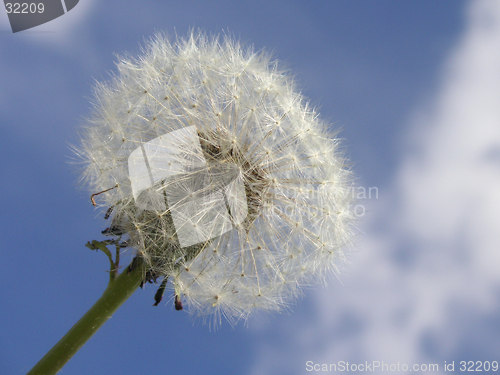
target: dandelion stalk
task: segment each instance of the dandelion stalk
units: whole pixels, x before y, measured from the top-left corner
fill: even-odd
[[[31,370],[28,374],[33,375],[37,374],[44,375],[56,374],[65,364],[85,343],[113,314],[134,292],[139,286],[144,278],[145,268],[144,262],[140,258],[136,258],[133,268],[127,267],[118,277],[111,279],[106,289],[100,298],[96,302],[87,312]]]

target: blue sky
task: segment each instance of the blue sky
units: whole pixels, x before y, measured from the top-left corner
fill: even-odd
[[[106,223],[89,203],[88,192],[78,184],[78,168],[70,163],[69,144],[78,142],[77,132],[90,110],[93,81],[106,79],[114,68],[115,54],[136,54],[142,41],[157,31],[183,35],[192,27],[215,33],[230,32],[243,42],[272,52],[295,76],[301,90],[320,110],[322,117],[339,129],[360,185],[378,187],[378,197],[362,201],[368,212],[361,220],[359,237],[339,279],[332,278],[328,285],[305,289],[303,298],[283,314],[258,314],[233,328],[224,322],[215,332],[190,314],[174,311],[172,304],[151,307],[155,288],[138,291],[63,369],[62,374],[148,373],[221,374],[304,374],[306,361],[324,362],[373,360],[414,363],[460,360],[500,360],[500,291],[498,236],[500,196],[500,55],[500,8],[496,1],[329,1],[153,2],[83,1],[65,16],[33,29],[12,35],[5,13],[0,11],[0,145],[3,206],[0,212],[2,269],[0,276],[1,317],[0,362],[6,374],[24,374],[98,298],[106,284],[106,258],[83,247],[86,241],[98,238]]]

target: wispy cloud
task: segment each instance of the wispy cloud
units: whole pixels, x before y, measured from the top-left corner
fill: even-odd
[[[481,0],[472,2],[467,10],[467,20],[463,34],[444,65],[437,90],[429,101],[414,111],[401,156],[395,155],[401,162],[393,178],[390,191],[381,192],[381,199],[372,208],[371,218],[357,246],[360,252],[350,267],[349,275],[343,277],[344,285],[333,283],[329,288],[318,291],[315,300],[314,316],[302,317],[293,328],[286,326],[275,328],[289,345],[264,344],[254,372],[260,374],[276,373],[276,369],[286,367],[291,358],[321,362],[379,360],[398,362],[439,362],[467,354],[492,356],[500,351],[499,327],[494,327],[491,318],[500,312],[500,250],[500,114],[500,1]],[[304,367],[289,367],[289,373],[304,373]],[[474,341],[474,352],[468,349],[470,341]]]

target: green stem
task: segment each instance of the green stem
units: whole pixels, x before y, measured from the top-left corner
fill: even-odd
[[[116,278],[111,280],[103,294],[97,302],[92,307],[59,341],[31,370],[27,375],[32,375],[36,374],[45,375],[56,374],[64,365],[85,343],[112,315],[124,301],[129,298],[141,283],[144,277],[145,269],[144,262],[137,257],[133,263],[134,267],[128,272],[128,268],[124,271]]]

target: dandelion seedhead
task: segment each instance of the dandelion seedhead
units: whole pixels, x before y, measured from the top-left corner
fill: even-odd
[[[93,193],[104,191],[97,199],[108,211],[111,222],[107,234],[127,236],[127,242],[147,264],[150,278],[163,277],[171,280],[178,301],[179,296],[193,312],[224,314],[230,318],[246,317],[254,309],[277,310],[297,295],[298,287],[334,269],[350,236],[351,209],[350,176],[345,160],[339,153],[338,140],[328,133],[327,125],[320,121],[317,114],[294,88],[294,83],[266,54],[243,48],[230,38],[214,38],[194,32],[187,38],[170,42],[165,36],[157,35],[147,45],[140,57],[121,59],[117,64],[118,72],[109,82],[97,85],[95,111],[82,136],[82,143],[78,150],[85,163],[84,178]]]

